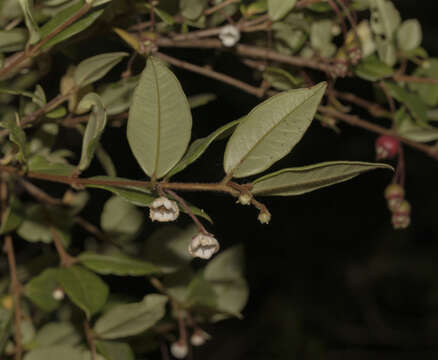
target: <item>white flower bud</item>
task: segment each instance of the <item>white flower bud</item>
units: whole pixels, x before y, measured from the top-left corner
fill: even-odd
[[[192,335],[190,339],[191,344],[194,346],[199,346],[203,345],[206,341],[207,339],[205,335],[200,331],[195,331]]]
[[[271,218],[271,214],[268,212],[262,211],[264,212],[260,212],[258,218],[259,222],[263,224],[268,224],[270,222]]]
[[[189,246],[188,251],[192,257],[198,257],[204,259],[208,259],[219,250],[219,244],[217,240],[211,235],[207,235],[200,233],[192,238],[191,242]]]
[[[179,215],[179,208],[176,202],[165,197],[159,197],[153,201],[150,207],[150,212],[149,214],[152,221],[167,222],[173,221],[177,219]]]
[[[175,342],[170,345],[170,351],[173,356],[178,359],[183,359],[187,356],[188,352],[188,346],[184,343],[182,343],[178,341]]]
[[[219,37],[223,45],[227,47],[231,47],[235,45],[240,39],[240,32],[238,28],[236,26],[232,25],[227,25],[223,27],[222,27],[219,34]]]
[[[65,294],[62,288],[57,287],[57,289],[56,287],[52,293],[52,296],[55,300],[60,301],[64,299]]]
[[[243,205],[249,205],[251,202],[251,198],[252,198],[251,194],[247,193],[244,193],[240,195],[238,199],[238,203],[242,204]]]

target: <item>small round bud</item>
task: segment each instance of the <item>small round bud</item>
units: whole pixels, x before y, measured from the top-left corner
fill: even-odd
[[[238,199],[238,203],[242,204],[243,205],[249,205],[251,202],[252,197],[250,193],[244,193],[240,195]]]
[[[170,351],[173,356],[178,359],[183,359],[187,356],[188,352],[188,348],[187,344],[183,343],[179,341],[175,341],[177,342],[172,343],[170,347]]]
[[[198,257],[204,259],[209,259],[220,249],[219,243],[212,235],[208,235],[200,233],[192,238],[191,242],[188,249],[189,254],[194,257]]]
[[[261,211],[258,216],[258,219],[260,223],[264,224],[268,224],[270,222],[271,218],[271,214],[269,212],[265,211]]]
[[[341,31],[341,27],[339,25],[335,24],[333,26],[332,24],[331,31],[331,35],[336,36],[340,35]]]
[[[385,190],[385,194],[384,194],[387,201],[388,207],[392,212],[394,212],[398,210],[404,199],[405,192],[402,186],[401,186],[397,184],[390,184]]]
[[[7,295],[2,298],[1,303],[3,307],[4,308],[8,310],[12,310],[13,308],[13,300],[11,296],[9,295]]]
[[[392,136],[382,135],[376,141],[375,145],[375,149],[377,157],[378,160],[385,159],[390,159],[396,156],[399,152],[400,148],[400,144],[398,140]]]
[[[194,346],[199,346],[203,345],[206,341],[207,339],[205,335],[204,335],[202,331],[195,331],[192,335],[190,339],[191,344]]]
[[[222,27],[219,33],[219,37],[223,45],[227,47],[233,47],[240,39],[240,32],[238,28],[236,26],[232,25],[227,25],[223,27]]]
[[[58,287],[54,289],[52,293],[52,296],[55,300],[60,301],[64,299],[65,294],[62,288]]]
[[[406,200],[402,202],[398,208],[394,213],[392,217],[392,223],[394,228],[397,229],[404,229],[408,227],[410,225],[411,219],[410,217],[411,207],[408,201],[407,202]]]
[[[150,211],[149,215],[152,221],[167,222],[173,221],[177,219],[179,215],[179,208],[176,202],[165,197],[159,197],[153,201],[150,207]]]
[[[354,47],[350,49],[349,48],[348,53],[349,59],[352,65],[357,65],[362,58],[362,51],[361,49],[357,47]]]
[[[342,78],[346,76],[348,71],[348,67],[346,61],[344,60],[336,60],[334,64],[331,66],[330,75],[334,78],[340,77]]]

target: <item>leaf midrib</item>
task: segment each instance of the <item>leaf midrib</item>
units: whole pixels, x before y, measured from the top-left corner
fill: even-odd
[[[293,109],[292,111],[288,113],[270,129],[258,140],[256,142],[252,148],[246,153],[239,162],[229,173],[230,174],[234,173],[235,170],[239,168],[242,164],[248,157],[258,146],[261,141],[265,139],[268,135],[272,133],[272,131],[283,122],[285,118],[293,114],[298,108],[302,106],[309,100],[314,96],[317,91],[315,91],[315,92]]]
[[[159,153],[160,146],[161,140],[161,112],[160,93],[157,75],[157,72],[153,60],[151,59],[150,61],[153,74],[154,81],[156,86],[157,104],[157,137],[155,158],[154,169],[152,176],[152,179],[155,179],[157,175],[158,166],[160,154]]]

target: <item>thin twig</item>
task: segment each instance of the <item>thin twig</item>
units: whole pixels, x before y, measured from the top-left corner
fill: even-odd
[[[50,229],[50,230],[54,244],[60,258],[60,260],[61,266],[68,267],[72,266],[73,264],[77,262],[77,259],[69,255],[65,250],[59,235],[53,225],[49,225]]]
[[[209,235],[209,234],[203,225],[194,214],[192,210],[190,208],[186,203],[184,199],[179,196],[178,194],[173,191],[167,188],[166,192],[176,199],[180,204],[181,206],[192,219],[197,226],[200,232],[205,235]]]
[[[11,235],[6,235],[4,239],[4,244],[3,251],[7,254],[10,273],[11,284],[11,288],[13,296],[14,302],[15,328],[15,360],[21,360],[23,350],[22,345],[21,320],[22,313],[20,304],[21,290],[21,285],[18,279],[16,265],[13,243]]]
[[[204,15],[208,16],[218,11],[231,4],[240,2],[242,0],[225,0],[225,1],[204,11]]]
[[[58,199],[51,196],[30,182],[22,178],[19,178],[19,181],[25,190],[31,195],[41,202],[46,203],[50,205],[62,205],[63,203],[61,199]]]
[[[157,56],[163,60],[176,66],[187,70],[207,76],[228,84],[241,89],[249,93],[258,97],[262,97],[264,93],[262,89],[250,85],[246,83],[234,78],[207,68],[198,66],[191,63],[180,60],[169,56],[162,53],[156,53]]]
[[[393,79],[400,82],[423,83],[426,84],[438,84],[438,79],[436,78],[428,78],[413,76],[398,74],[397,74],[393,76]]]
[[[87,342],[89,346],[91,354],[91,360],[95,360],[97,359],[96,346],[94,341],[94,337],[90,327],[90,325],[87,319],[85,319],[83,325],[84,325],[84,329]]]
[[[392,130],[383,127],[372,123],[362,119],[357,116],[353,115],[345,114],[328,107],[320,106],[318,110],[322,113],[324,113],[349,124],[353,126],[357,126],[375,133],[383,135],[388,135],[397,138],[401,142],[413,148],[423,152],[438,161],[438,150],[434,147],[415,142],[401,136]]]

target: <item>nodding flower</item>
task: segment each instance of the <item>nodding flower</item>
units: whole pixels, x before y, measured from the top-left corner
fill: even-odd
[[[188,354],[188,347],[186,343],[185,342],[177,341],[175,342],[173,342],[170,347],[170,351],[173,356],[174,357],[178,359],[185,359]]]
[[[167,198],[162,196],[158,198],[153,201],[150,207],[150,212],[149,214],[152,221],[167,222],[173,221],[177,219],[179,215],[179,208],[176,202]]]
[[[212,235],[199,233],[199,234],[192,238],[191,242],[189,246],[188,251],[192,257],[198,257],[204,259],[209,259],[220,249],[219,243]]]

